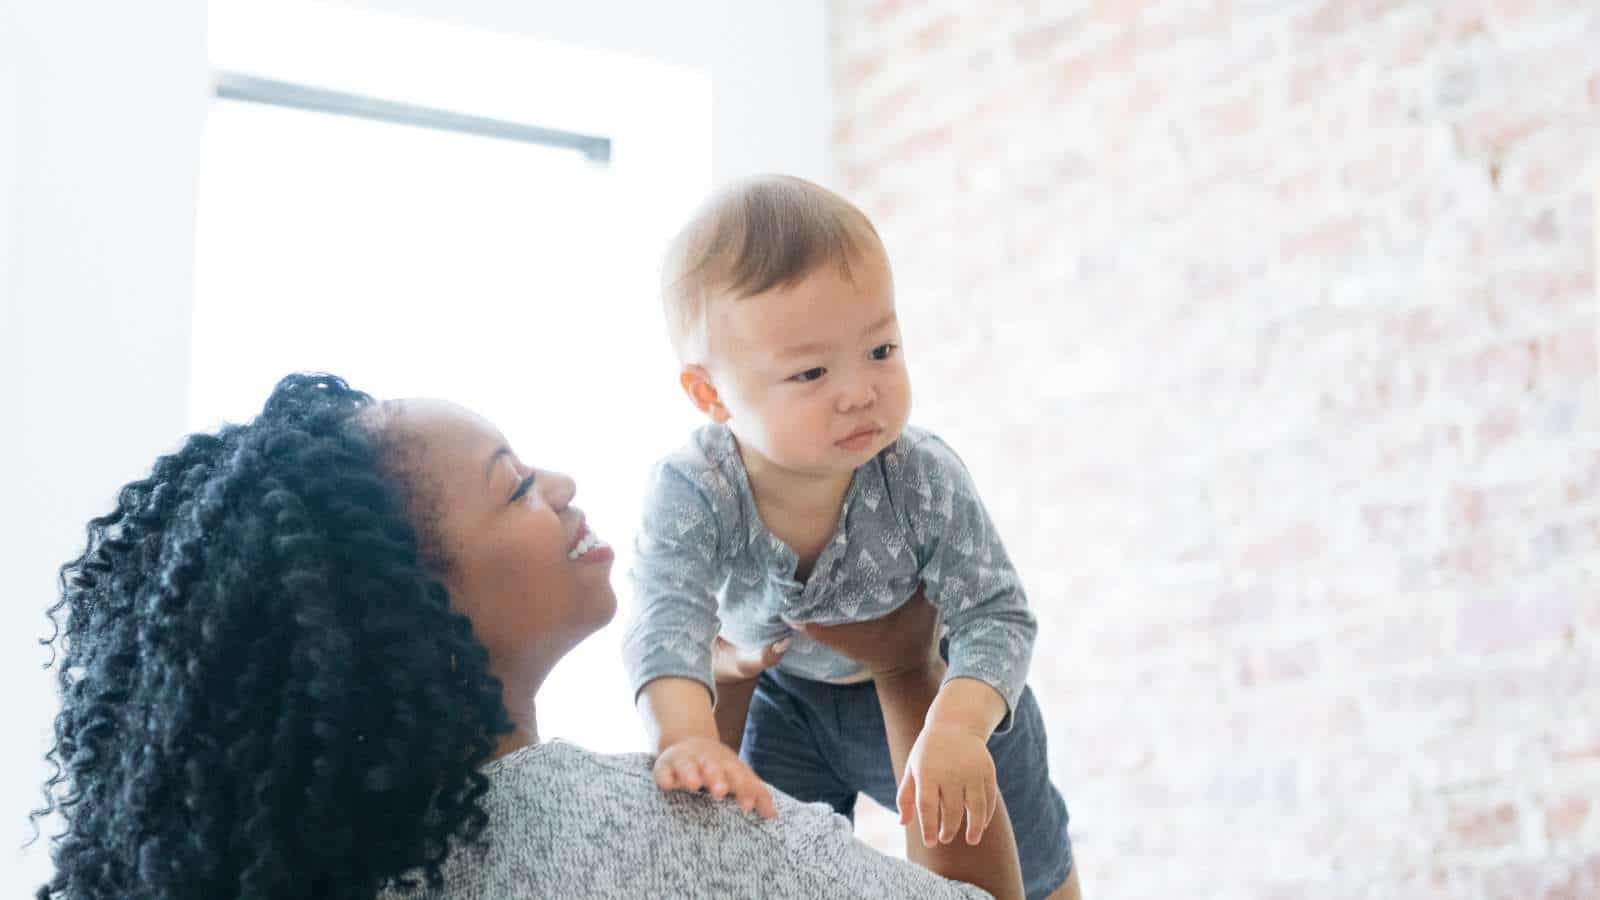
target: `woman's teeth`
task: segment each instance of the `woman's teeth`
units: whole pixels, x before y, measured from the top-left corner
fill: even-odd
[[[568,554],[568,560],[575,560],[597,547],[608,546],[591,532],[586,532],[578,544]]]

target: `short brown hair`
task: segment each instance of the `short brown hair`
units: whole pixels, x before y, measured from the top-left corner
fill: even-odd
[[[876,231],[863,213],[839,195],[804,179],[783,175],[761,175],[737,181],[715,194],[676,236],[669,250],[663,273],[663,302],[670,340],[682,361],[696,361],[705,353],[705,324],[710,303],[717,298],[738,299],[795,284],[829,262],[849,272],[850,262],[883,250]]]

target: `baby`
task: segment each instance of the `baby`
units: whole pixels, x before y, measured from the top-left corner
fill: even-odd
[[[1066,883],[1072,867],[1065,803],[1049,781],[1043,723],[1025,680],[1037,629],[1020,581],[962,463],[938,436],[907,425],[911,401],[888,259],[875,229],[859,210],[832,192],[797,178],[767,175],[738,183],[714,197],[680,233],[668,257],[663,302],[685,394],[709,421],[653,470],[636,550],[634,614],[623,649],[639,704],[658,751],[654,777],[663,789],[708,790],[769,814],[772,802],[759,778],[803,801],[824,801],[849,817],[859,791],[909,817],[912,798],[920,802],[923,838],[950,842],[962,829],[977,844],[1002,794],[1014,825],[1029,898],[1046,896]],[[871,674],[804,634],[803,627],[878,619],[920,592],[940,609],[947,629],[948,675],[930,708],[897,787]],[[757,680],[739,753],[719,741],[711,647],[719,635],[741,649],[776,646],[778,663]]]

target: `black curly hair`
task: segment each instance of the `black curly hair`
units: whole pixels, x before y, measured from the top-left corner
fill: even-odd
[[[428,565],[431,521],[415,522],[392,462],[399,442],[362,414],[374,401],[335,376],[300,374],[283,378],[253,422],[189,436],[177,452],[157,459],[150,476],[122,487],[114,511],[89,522],[86,551],[61,569],[61,598],[49,611],[61,699],[41,816],[59,812],[66,826],[53,840],[54,876],[36,895],[41,900],[120,898],[371,898],[384,886],[440,885],[440,865],[454,845],[484,841],[486,779],[478,770],[511,725],[484,649]]]

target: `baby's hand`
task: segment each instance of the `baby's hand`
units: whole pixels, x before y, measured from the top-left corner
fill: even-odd
[[[767,785],[730,749],[718,740],[700,737],[689,737],[672,744],[658,755],[653,768],[654,780],[662,790],[705,791],[718,800],[723,799],[731,793],[745,811],[755,811],[764,818],[772,819],[776,817],[775,805]]]
[[[998,808],[999,796],[995,766],[984,739],[971,732],[936,724],[924,729],[912,748],[897,798],[901,824],[909,823],[914,812],[919,816],[925,846],[932,847],[935,840],[948,845],[959,833],[963,812],[967,819],[966,836],[968,844],[977,845]]]

